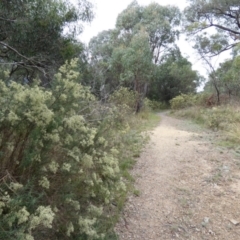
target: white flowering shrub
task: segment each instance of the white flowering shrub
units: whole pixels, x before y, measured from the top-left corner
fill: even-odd
[[[13,82],[7,84],[0,80],[0,221],[0,239],[20,239],[24,240],[59,239],[103,239],[104,235],[112,224],[108,219],[116,212],[114,204],[121,195],[126,193],[126,182],[122,176],[121,162],[124,156],[123,151],[127,152],[123,145],[124,139],[128,139],[127,134],[130,128],[127,123],[123,123],[122,128],[116,128],[117,114],[117,107],[105,109],[105,118],[97,119],[101,114],[95,108],[98,104],[88,88],[79,84],[79,73],[75,70],[77,66],[77,61],[73,60],[60,68],[50,88],[46,89],[37,84],[33,86],[23,85]],[[103,220],[109,223],[103,225]]]

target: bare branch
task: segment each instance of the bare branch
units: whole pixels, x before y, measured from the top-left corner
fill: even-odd
[[[222,26],[218,24],[211,23],[210,26],[213,26],[226,31],[239,35],[240,35],[240,32],[236,31],[226,27]]]
[[[235,43],[231,44],[222,49],[215,54],[208,56],[210,57],[214,57],[222,53],[231,49],[236,46],[237,46],[238,43]]]
[[[0,44],[11,50],[24,59],[28,61],[35,61],[26,57],[20,53],[15,49],[7,44],[1,41],[0,40]]]
[[[28,58],[17,51],[16,49],[1,41],[0,40],[0,44],[12,51],[22,58],[28,62],[17,62],[16,60],[15,64],[23,67],[26,68],[28,67],[35,68],[44,74],[45,77],[47,75],[44,69],[44,67],[42,63],[33,59],[29,58]]]
[[[213,80],[212,82],[217,94],[217,104],[220,104],[220,91],[217,83],[216,72],[216,71],[211,63],[203,53],[202,51],[201,53],[200,49],[198,52],[201,57],[207,64],[210,68],[212,73],[212,80]]]

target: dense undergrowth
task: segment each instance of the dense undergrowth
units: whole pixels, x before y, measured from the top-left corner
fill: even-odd
[[[42,88],[37,81],[31,86],[19,84],[15,82],[0,81],[0,213],[0,239],[32,240],[59,239],[114,239],[114,234],[112,230],[129,191],[134,191],[132,184],[133,180],[129,172],[134,163],[134,157],[139,156],[142,147],[147,138],[141,132],[147,120],[152,118],[151,123],[157,120],[147,107],[138,115],[134,114],[133,108],[136,101],[136,95],[127,89],[122,88],[115,92],[110,98],[108,103],[102,104],[97,101],[88,88],[80,84],[81,77],[77,71],[77,61],[73,60],[70,64],[66,64],[60,68],[49,88]]]
[[[240,143],[240,110],[239,103],[236,99],[224,104],[209,106],[207,104],[208,94],[200,94],[196,95],[181,95],[175,98],[171,101],[171,105],[172,111],[176,116],[183,117],[191,118],[192,119],[199,124],[200,124],[215,131],[221,130],[224,135],[229,143],[236,145]]]

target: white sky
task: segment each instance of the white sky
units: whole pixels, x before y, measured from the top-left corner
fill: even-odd
[[[95,11],[95,16],[93,20],[90,24],[85,25],[83,33],[79,36],[79,40],[87,44],[91,38],[95,36],[104,30],[113,29],[115,25],[118,14],[122,12],[133,0],[89,0],[94,4],[95,8],[94,13]],[[193,65],[193,69],[199,71],[200,74],[206,77],[207,73],[201,61],[192,48],[193,43],[185,40],[186,37],[182,36],[178,42],[181,51],[184,57],[187,57]],[[159,3],[161,5],[173,5],[178,6],[182,11],[187,5],[187,0],[154,0],[156,1],[148,0],[138,0],[139,5],[147,5],[153,2]]]

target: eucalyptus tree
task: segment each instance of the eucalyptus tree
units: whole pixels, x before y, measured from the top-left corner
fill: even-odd
[[[206,56],[212,57],[217,55],[224,51],[231,49],[238,45],[240,41],[240,7],[239,0],[189,0],[190,4],[184,11],[185,15],[185,28],[190,36],[194,36],[194,38],[197,42],[196,47],[201,49],[202,53]],[[210,29],[214,29],[214,31],[210,31]]]
[[[136,113],[141,109],[142,103],[143,98],[146,96],[148,84],[152,76],[153,65],[152,60],[152,55],[148,43],[148,33],[144,32],[140,32],[133,37],[129,45],[125,50],[124,54],[122,56],[122,62],[124,69],[122,76],[122,80],[125,81],[132,82],[133,88],[138,94],[138,99],[136,105]]]
[[[179,27],[181,19],[181,15],[179,9],[174,6],[162,6],[156,3],[152,3],[145,7],[140,6],[136,1],[134,1],[118,16],[116,24],[116,28],[119,32],[119,38],[122,38],[124,42],[129,42],[134,34],[144,29],[148,35],[149,39],[149,47],[151,51],[152,55],[153,62],[156,64],[160,63],[163,56],[175,42],[179,35]]]
[[[91,60],[90,64],[94,73],[94,82],[92,85],[94,92],[103,98],[107,98],[110,92],[114,90],[120,86],[124,86],[139,92],[139,99],[146,95],[147,84],[150,80],[152,72],[153,63],[152,62],[152,57],[148,41],[148,34],[144,31],[140,31],[133,35],[127,46],[118,41],[115,30],[111,30],[109,31],[104,31],[90,41],[89,45],[89,49]],[[100,90],[99,95],[96,86]]]
[[[93,77],[90,84],[92,89],[93,93],[105,99],[110,91],[115,87],[115,82],[116,74],[112,70],[112,65],[113,59],[112,61],[113,56],[112,55],[115,47],[118,47],[114,43],[113,38],[114,30],[110,30],[106,31],[102,31],[96,36],[91,39],[88,46],[88,50],[90,59],[90,67]]]
[[[180,33],[179,28],[181,18],[181,14],[178,8],[173,6],[162,6],[156,3],[152,3],[147,6],[140,6],[135,0],[118,16],[115,29],[110,31],[104,31],[90,41],[89,48],[91,59],[91,64],[95,70],[95,78],[101,83],[99,87],[104,96],[113,89],[117,88],[119,85],[124,86],[136,91],[139,97],[136,106],[137,112],[141,104],[149,89],[148,97],[154,98],[151,94],[160,95],[157,100],[162,100],[167,101],[181,92],[185,93],[194,92],[199,80],[198,74],[191,69],[191,64],[181,56],[180,50],[176,46],[175,42],[178,38]],[[168,57],[174,53],[180,55],[176,58]]]
[[[36,73],[41,73],[42,79],[49,80],[54,70],[62,64],[65,60],[70,59],[82,51],[83,46],[75,40],[75,36],[82,31],[82,22],[89,21],[93,18],[91,3],[86,0],[78,0],[78,5],[73,5],[67,0],[17,0],[13,1],[3,0],[0,3],[0,56],[1,64],[9,64],[11,77],[16,73],[20,74],[22,80],[24,76],[26,81],[31,81],[36,75]]]
[[[192,38],[195,42],[195,48],[200,56],[204,61],[209,69],[209,86],[212,85],[216,92],[218,105],[220,102],[220,94],[227,89],[229,94],[231,91],[231,87],[233,82],[223,83],[221,70],[228,68],[231,61],[222,65],[219,70],[216,70],[214,65],[211,61],[213,57],[218,56],[223,52],[230,50],[235,51],[235,47],[240,43],[240,5],[238,0],[189,0],[190,4],[184,11],[185,19],[185,28],[187,31],[189,38]]]
[[[155,69],[153,79],[151,84],[149,88],[149,91],[147,96],[151,99],[159,101],[168,102],[173,98],[181,94],[187,94],[196,92],[196,88],[199,86],[203,79],[197,71],[192,70],[192,64],[185,58],[181,54],[180,50],[178,48],[174,48],[170,53],[166,55],[161,65],[156,66]]]
[[[164,56],[174,48],[175,42],[178,38],[180,33],[179,31],[179,27],[181,19],[181,14],[178,8],[174,6],[162,6],[156,3],[152,3],[146,6],[141,6],[135,1],[134,1],[118,16],[116,24],[116,30],[118,33],[118,40],[122,42],[123,45],[131,45],[132,41],[138,33],[145,33],[145,41],[144,50],[149,52],[143,56],[142,62],[139,66],[143,72],[143,76],[140,81],[142,86],[138,89],[138,81],[136,81],[136,77],[132,77],[134,87],[138,91],[141,96],[145,96],[152,81],[154,81],[153,78],[156,77],[153,73],[155,68],[162,63]],[[151,56],[151,60],[154,65],[149,66],[149,56]],[[143,63],[147,64],[144,68]],[[138,58],[137,53],[135,57]],[[135,66],[133,63],[131,66]]]
[[[220,92],[228,95],[229,99],[233,96],[235,97],[239,97],[240,95],[240,56],[233,57],[235,58],[225,60],[224,62],[220,64],[219,68],[217,69],[215,73],[219,90]]]

